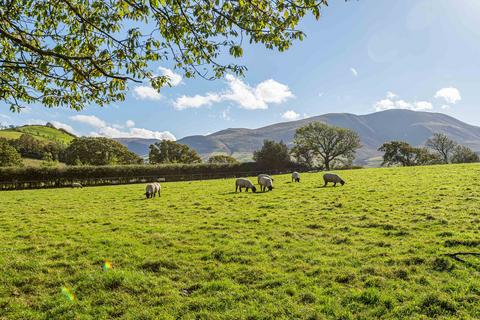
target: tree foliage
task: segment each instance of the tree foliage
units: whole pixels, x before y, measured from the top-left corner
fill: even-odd
[[[438,162],[438,157],[430,153],[428,149],[424,148],[419,148],[413,147],[406,142],[400,141],[391,141],[383,144],[378,150],[384,152],[382,166],[390,166],[394,165],[409,166],[423,165],[432,164]]]
[[[303,151],[303,158],[305,159],[305,152],[308,151],[324,165],[326,170],[330,170],[333,162],[351,162],[354,158],[356,149],[361,148],[360,139],[357,133],[349,129],[334,127],[318,122],[313,122],[296,130],[294,137],[294,149],[296,152],[300,150]]]
[[[12,147],[6,139],[0,138],[0,167],[22,166],[23,166],[23,163],[20,155],[16,150],[14,147]]]
[[[305,34],[296,27],[306,15],[311,14],[319,20],[321,7],[327,5],[327,0],[272,1],[268,0],[245,1],[169,0],[64,0],[54,1],[18,0],[0,0],[0,99],[9,104],[11,110],[18,110],[25,103],[40,103],[48,107],[65,106],[79,110],[92,103],[101,105],[124,99],[129,81],[140,82],[147,81],[156,89],[169,84],[170,79],[166,76],[155,75],[149,62],[156,61],[163,63],[169,60],[188,77],[220,78],[227,72],[242,74],[246,68],[229,62],[221,56],[225,51],[235,58],[242,56],[242,46],[249,42],[264,44],[266,48],[283,51],[289,48],[294,40],[302,40]]]
[[[202,161],[200,157],[196,151],[183,144],[180,144],[174,141],[164,140],[151,145],[150,144],[149,161],[150,164],[175,163],[185,163],[183,164],[201,163]]]
[[[444,134],[439,133],[435,133],[433,136],[426,141],[425,145],[430,148],[434,150],[441,158],[444,163],[450,163],[450,158],[453,152],[457,145],[457,143],[449,138]]]
[[[43,159],[46,157],[51,157],[52,161],[60,161],[63,157],[63,153],[66,147],[66,145],[62,143],[54,141],[44,141],[40,140],[29,134],[22,134],[19,138],[14,140],[10,141],[10,144],[20,153],[22,157],[37,159]]]
[[[208,160],[208,163],[229,164],[238,163],[238,160],[233,157],[226,155],[213,155],[215,156],[211,156]]]
[[[70,145],[66,148],[64,157],[65,162],[69,165],[108,165],[131,164],[139,164],[144,161],[134,153],[129,151],[126,147],[116,141],[108,138],[98,137],[80,137],[73,140]]]
[[[283,141],[277,142],[270,140],[264,140],[264,143],[261,149],[254,151],[253,156],[254,161],[262,168],[283,168],[289,166],[291,162],[290,155],[288,148]]]
[[[480,160],[478,155],[474,151],[469,148],[465,146],[457,145],[454,149],[452,153],[451,160],[452,163],[470,163],[479,162]]]

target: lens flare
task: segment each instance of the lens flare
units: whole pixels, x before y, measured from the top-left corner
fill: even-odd
[[[62,287],[61,290],[62,294],[70,301],[72,302],[76,300],[76,296],[75,295],[70,289],[66,287]]]
[[[107,260],[104,260],[103,262],[102,269],[105,271],[109,270],[113,268],[113,266],[111,262]]]

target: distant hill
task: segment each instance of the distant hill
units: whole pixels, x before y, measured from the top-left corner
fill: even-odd
[[[63,129],[59,129],[51,126],[39,125],[27,125],[23,126],[10,129],[6,129],[0,130],[0,138],[12,139],[16,139],[20,137],[23,133],[29,134],[39,140],[44,141],[52,141],[61,142],[67,144],[71,142],[76,136]]]
[[[279,123],[256,129],[248,129],[240,128],[223,130],[206,136],[191,136],[180,139],[179,143],[186,144],[195,149],[203,156],[207,157],[212,154],[222,153],[228,154],[240,159],[250,159],[254,150],[259,149],[265,139],[282,140],[291,147],[293,138],[296,129],[314,121],[318,121],[337,126],[352,129],[360,135],[363,147],[357,153],[356,162],[365,165],[381,155],[376,149],[386,141],[395,140],[402,140],[416,146],[423,145],[428,138],[435,132],[444,133],[454,140],[470,147],[476,151],[480,151],[480,127],[472,126],[447,115],[439,113],[420,112],[396,109],[364,115],[357,115],[345,113],[332,113],[295,121]]]

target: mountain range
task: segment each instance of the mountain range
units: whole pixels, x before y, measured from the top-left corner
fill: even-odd
[[[420,146],[435,133],[443,133],[459,143],[470,147],[475,151],[480,151],[480,127],[470,125],[445,114],[394,109],[363,115],[358,115],[346,113],[332,113],[294,121],[278,123],[256,129],[238,128],[225,129],[208,135],[200,135],[188,136],[178,140],[179,143],[185,144],[196,150],[204,159],[214,154],[228,154],[240,160],[250,160],[254,151],[261,147],[265,138],[277,141],[283,140],[290,148],[292,146],[293,138],[296,129],[314,121],[319,121],[327,124],[350,129],[358,133],[361,139],[362,147],[357,151],[356,164],[373,165],[378,164],[378,160],[381,153],[376,150],[386,141],[397,140],[405,141],[415,146]],[[128,138],[118,138],[117,140],[139,155],[146,155],[150,144],[159,141],[154,139]]]

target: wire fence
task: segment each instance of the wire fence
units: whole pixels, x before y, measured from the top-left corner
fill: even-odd
[[[128,177],[112,177],[90,178],[80,178],[76,179],[70,178],[55,178],[47,180],[17,181],[0,181],[0,191],[13,190],[52,188],[58,188],[71,187],[75,184],[79,184],[84,187],[89,186],[122,185],[155,182],[193,181],[196,180],[219,179],[224,179],[251,176],[255,176],[262,173],[271,174],[285,174],[290,173],[295,170],[289,169],[280,169],[276,170],[251,171],[235,172],[225,172],[203,173],[182,174],[142,176]]]

